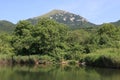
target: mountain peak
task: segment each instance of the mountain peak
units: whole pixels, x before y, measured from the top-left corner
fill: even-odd
[[[66,13],[67,11],[55,9],[50,12],[61,13]]]
[[[49,17],[53,15],[60,14],[64,14],[69,12],[62,10],[55,9],[43,15],[42,16],[43,17]],[[41,16],[40,16],[40,17],[41,17]]]
[[[48,17],[46,18],[52,19],[60,23],[62,23],[67,25],[71,27],[72,28],[88,27],[90,27],[94,26],[94,24],[89,22],[90,21],[86,21],[88,20],[83,17],[79,15],[77,15],[73,13],[62,10],[55,9],[51,11],[41,16],[40,16],[33,18],[35,20],[29,19],[30,22],[31,20],[34,24],[37,20],[38,19],[42,17],[43,18],[44,17]]]

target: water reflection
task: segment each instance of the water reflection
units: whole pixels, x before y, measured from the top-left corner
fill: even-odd
[[[114,69],[109,69],[93,68],[87,67],[71,66],[67,66],[51,65],[47,65],[31,66],[22,66],[19,65],[15,66],[10,66],[12,67],[4,66],[0,66],[0,80],[120,80],[120,70]]]

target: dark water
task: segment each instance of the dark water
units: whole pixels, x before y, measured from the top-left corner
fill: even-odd
[[[120,80],[120,70],[114,69],[108,69],[92,68],[83,67],[73,66],[53,66],[47,65],[49,66],[41,65],[39,66],[12,66],[11,67],[5,66],[0,66],[0,80]]]

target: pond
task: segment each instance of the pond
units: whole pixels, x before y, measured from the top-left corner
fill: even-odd
[[[19,66],[21,65],[13,66],[8,66],[10,67],[3,65],[5,66],[0,66],[0,80],[120,80],[120,70],[116,69],[94,68],[87,67],[71,66],[61,66],[49,65],[45,66],[47,65],[31,66]]]

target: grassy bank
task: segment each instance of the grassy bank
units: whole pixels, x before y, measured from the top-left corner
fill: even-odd
[[[88,54],[85,55],[83,59],[86,63],[86,65],[91,66],[100,67],[115,68],[120,68],[120,50],[115,48],[109,48],[105,49],[97,50],[96,52]]]
[[[54,63],[53,57],[52,59],[51,57],[46,55],[44,56],[35,55],[25,56],[15,56],[5,55],[1,55],[0,58],[0,64],[49,64]]]
[[[4,55],[0,55],[0,64],[36,64],[34,65],[43,64],[62,64],[73,65],[77,64],[84,63],[88,66],[99,67],[114,68],[120,68],[120,50],[117,48],[106,48],[104,49],[100,49],[95,51],[95,52],[87,54],[80,54],[79,60],[72,59],[70,60],[60,59],[62,60],[58,61],[53,57],[46,55],[38,55],[22,56],[16,56]]]

